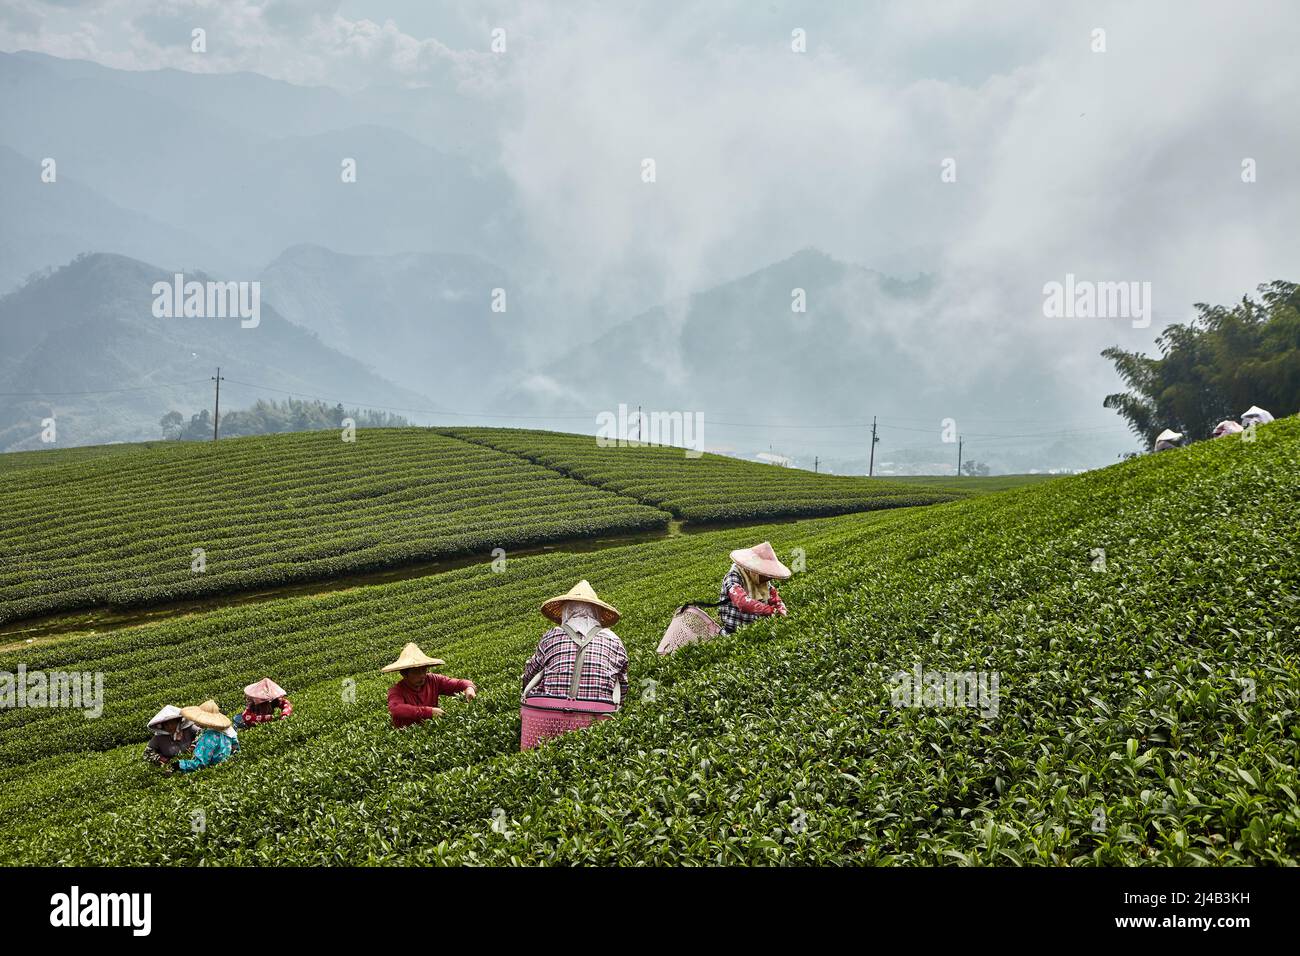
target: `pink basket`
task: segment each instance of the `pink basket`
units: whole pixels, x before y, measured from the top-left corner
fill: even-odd
[[[611,703],[540,697],[528,697],[520,707],[521,730],[520,751],[531,750],[543,740],[573,730],[583,729],[598,720],[608,719],[618,708]]]
[[[708,640],[721,632],[721,626],[710,615],[700,608],[693,605],[686,605],[675,614],[657,649],[658,654],[665,655],[670,654],[681,647],[700,640]]]

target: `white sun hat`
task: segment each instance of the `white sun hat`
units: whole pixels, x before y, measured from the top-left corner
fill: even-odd
[[[1274,421],[1274,416],[1269,412],[1257,406],[1252,405],[1241,417],[1241,421],[1243,425],[1257,424],[1265,424]]]
[[[148,727],[155,730],[159,729],[163,723],[183,716],[180,708],[172,705],[166,705],[152,718],[148,722]]]

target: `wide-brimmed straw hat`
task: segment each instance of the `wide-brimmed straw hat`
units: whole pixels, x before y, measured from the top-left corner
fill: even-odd
[[[257,682],[244,687],[244,694],[249,698],[259,703],[265,703],[277,700],[282,697],[286,696],[287,692],[271,679],[266,677]]]
[[[151,729],[159,729],[162,724],[174,719],[183,718],[181,709],[173,705],[166,705],[152,718],[149,721],[147,726]]]
[[[549,619],[557,623],[561,623],[563,604],[572,601],[582,602],[596,608],[601,626],[610,627],[620,619],[620,612],[611,605],[600,599],[588,581],[584,579],[573,586],[568,593],[551,598],[541,605],[541,613]]]
[[[1235,421],[1229,420],[1224,420],[1217,425],[1212,433],[1212,437],[1216,438],[1224,435],[1240,433],[1244,431],[1243,427]]]
[[[774,550],[769,542],[765,541],[753,547],[735,550],[730,553],[731,560],[737,565],[763,577],[785,580],[791,577],[792,573],[777,557]]]
[[[231,719],[222,713],[217,703],[210,698],[201,705],[182,708],[181,715],[186,719],[198,726],[206,729],[223,730],[229,729],[232,725]]]
[[[446,662],[441,659],[427,657],[415,643],[407,643],[396,661],[381,668],[381,672],[388,673],[412,668],[438,666]]]

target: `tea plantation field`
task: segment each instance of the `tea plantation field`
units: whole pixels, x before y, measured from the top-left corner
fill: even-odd
[[[0,514],[0,621],[98,604],[130,606],[329,577],[337,574],[596,534],[666,527],[669,515],[624,497],[586,485],[511,456],[417,429],[361,431],[355,444],[343,442],[338,434],[320,432],[233,439],[216,443],[157,443],[134,452],[89,456],[59,455],[59,464],[0,472],[0,487],[6,506]]]
[[[1014,475],[979,476],[891,476],[883,480],[911,487],[919,486],[928,491],[941,491],[963,496],[992,493],[1040,483],[1052,480],[1055,476],[1043,474],[1018,474]]]
[[[348,574],[576,539],[667,528],[673,511],[700,521],[743,520],[935,503],[952,497],[942,492],[874,486],[865,479],[831,479],[713,455],[702,465],[652,448],[614,449],[621,468],[642,469],[689,497],[689,509],[606,482],[571,475],[515,454],[423,428],[362,430],[351,444],[332,431],[229,439],[214,443],[155,443],[0,455],[0,623],[86,607],[135,607],[323,579]],[[595,446],[593,437],[565,436],[572,447]]]
[[[553,468],[576,479],[626,495],[694,522],[728,522],[787,517],[809,517],[933,503],[955,499],[961,493],[929,486],[925,478],[919,484],[852,476],[838,476],[750,463],[720,455],[704,454],[690,459],[682,448],[649,446],[599,447],[593,438],[538,430],[482,428],[454,428],[443,432]]]
[[[249,605],[1,653],[0,668],[102,670],[108,702],[99,720],[54,710],[0,711],[0,862],[22,864],[711,864],[1295,864],[1300,858],[1300,602],[1299,420],[1262,427],[1254,443],[1228,437],[1098,471],[947,504],[703,533],[588,553],[524,557],[396,583]],[[633,698],[616,718],[527,754],[518,754],[518,675],[545,625],[535,606],[584,576],[625,614],[617,629],[631,651]],[[190,777],[162,777],[139,760],[145,721],[163,702],[186,704],[213,695],[230,710],[243,684],[267,673],[287,687],[297,707],[292,720],[244,732],[234,761]],[[661,659],[653,651],[675,604],[714,593],[732,547],[764,538],[806,567],[781,589],[791,614]],[[482,690],[475,703],[451,700],[441,720],[395,732],[388,727],[380,667],[412,638]],[[890,675],[919,667],[927,673],[981,671],[999,676],[997,711],[891,704]]]

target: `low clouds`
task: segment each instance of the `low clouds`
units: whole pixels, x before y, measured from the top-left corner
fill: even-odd
[[[432,83],[474,82],[479,66],[490,65],[485,43],[482,51],[454,51],[435,37],[418,38],[403,31],[392,18],[345,17],[337,0],[101,0],[84,3],[52,3],[39,0],[17,0],[0,15],[0,49],[30,49],[58,56],[86,58],[122,70],[173,68],[197,72],[252,71],[294,83],[332,86],[346,91],[372,86],[426,86]],[[197,55],[191,48],[192,31],[198,27],[206,31],[206,52]]]
[[[53,4],[16,0],[0,19],[0,47],[88,57],[113,66],[257,71],[279,78],[342,88],[427,86],[432,100],[454,100],[491,130],[481,161],[498,163],[512,182],[534,255],[525,276],[534,300],[552,302],[553,322],[606,323],[744,274],[810,246],[889,274],[937,276],[928,304],[872,318],[931,360],[937,374],[967,375],[972,366],[1034,364],[1076,384],[1091,421],[1114,421],[1099,400],[1116,382],[1097,352],[1107,344],[1147,347],[1163,323],[1188,318],[1195,301],[1229,301],[1273,278],[1296,278],[1300,189],[1294,176],[1300,129],[1290,118],[1300,97],[1300,16],[1288,2],[1049,5],[1028,2],[816,3],[442,4],[433,12],[404,3],[211,0]],[[1069,273],[1095,280],[1152,281],[1157,321],[1144,333],[1123,322],[1053,322],[1042,316],[1042,286]],[[190,25],[206,27],[210,52],[200,61],[187,50]],[[506,29],[508,53],[489,52],[490,30]],[[1241,162],[1258,161],[1258,183],[1242,183]],[[791,51],[791,30],[806,30],[807,53]],[[944,159],[955,161],[956,183],[940,181]],[[448,127],[422,136],[455,142],[459,131]],[[656,182],[641,179],[645,158],[655,160]],[[1105,52],[1096,52],[1096,29],[1105,30]]]

